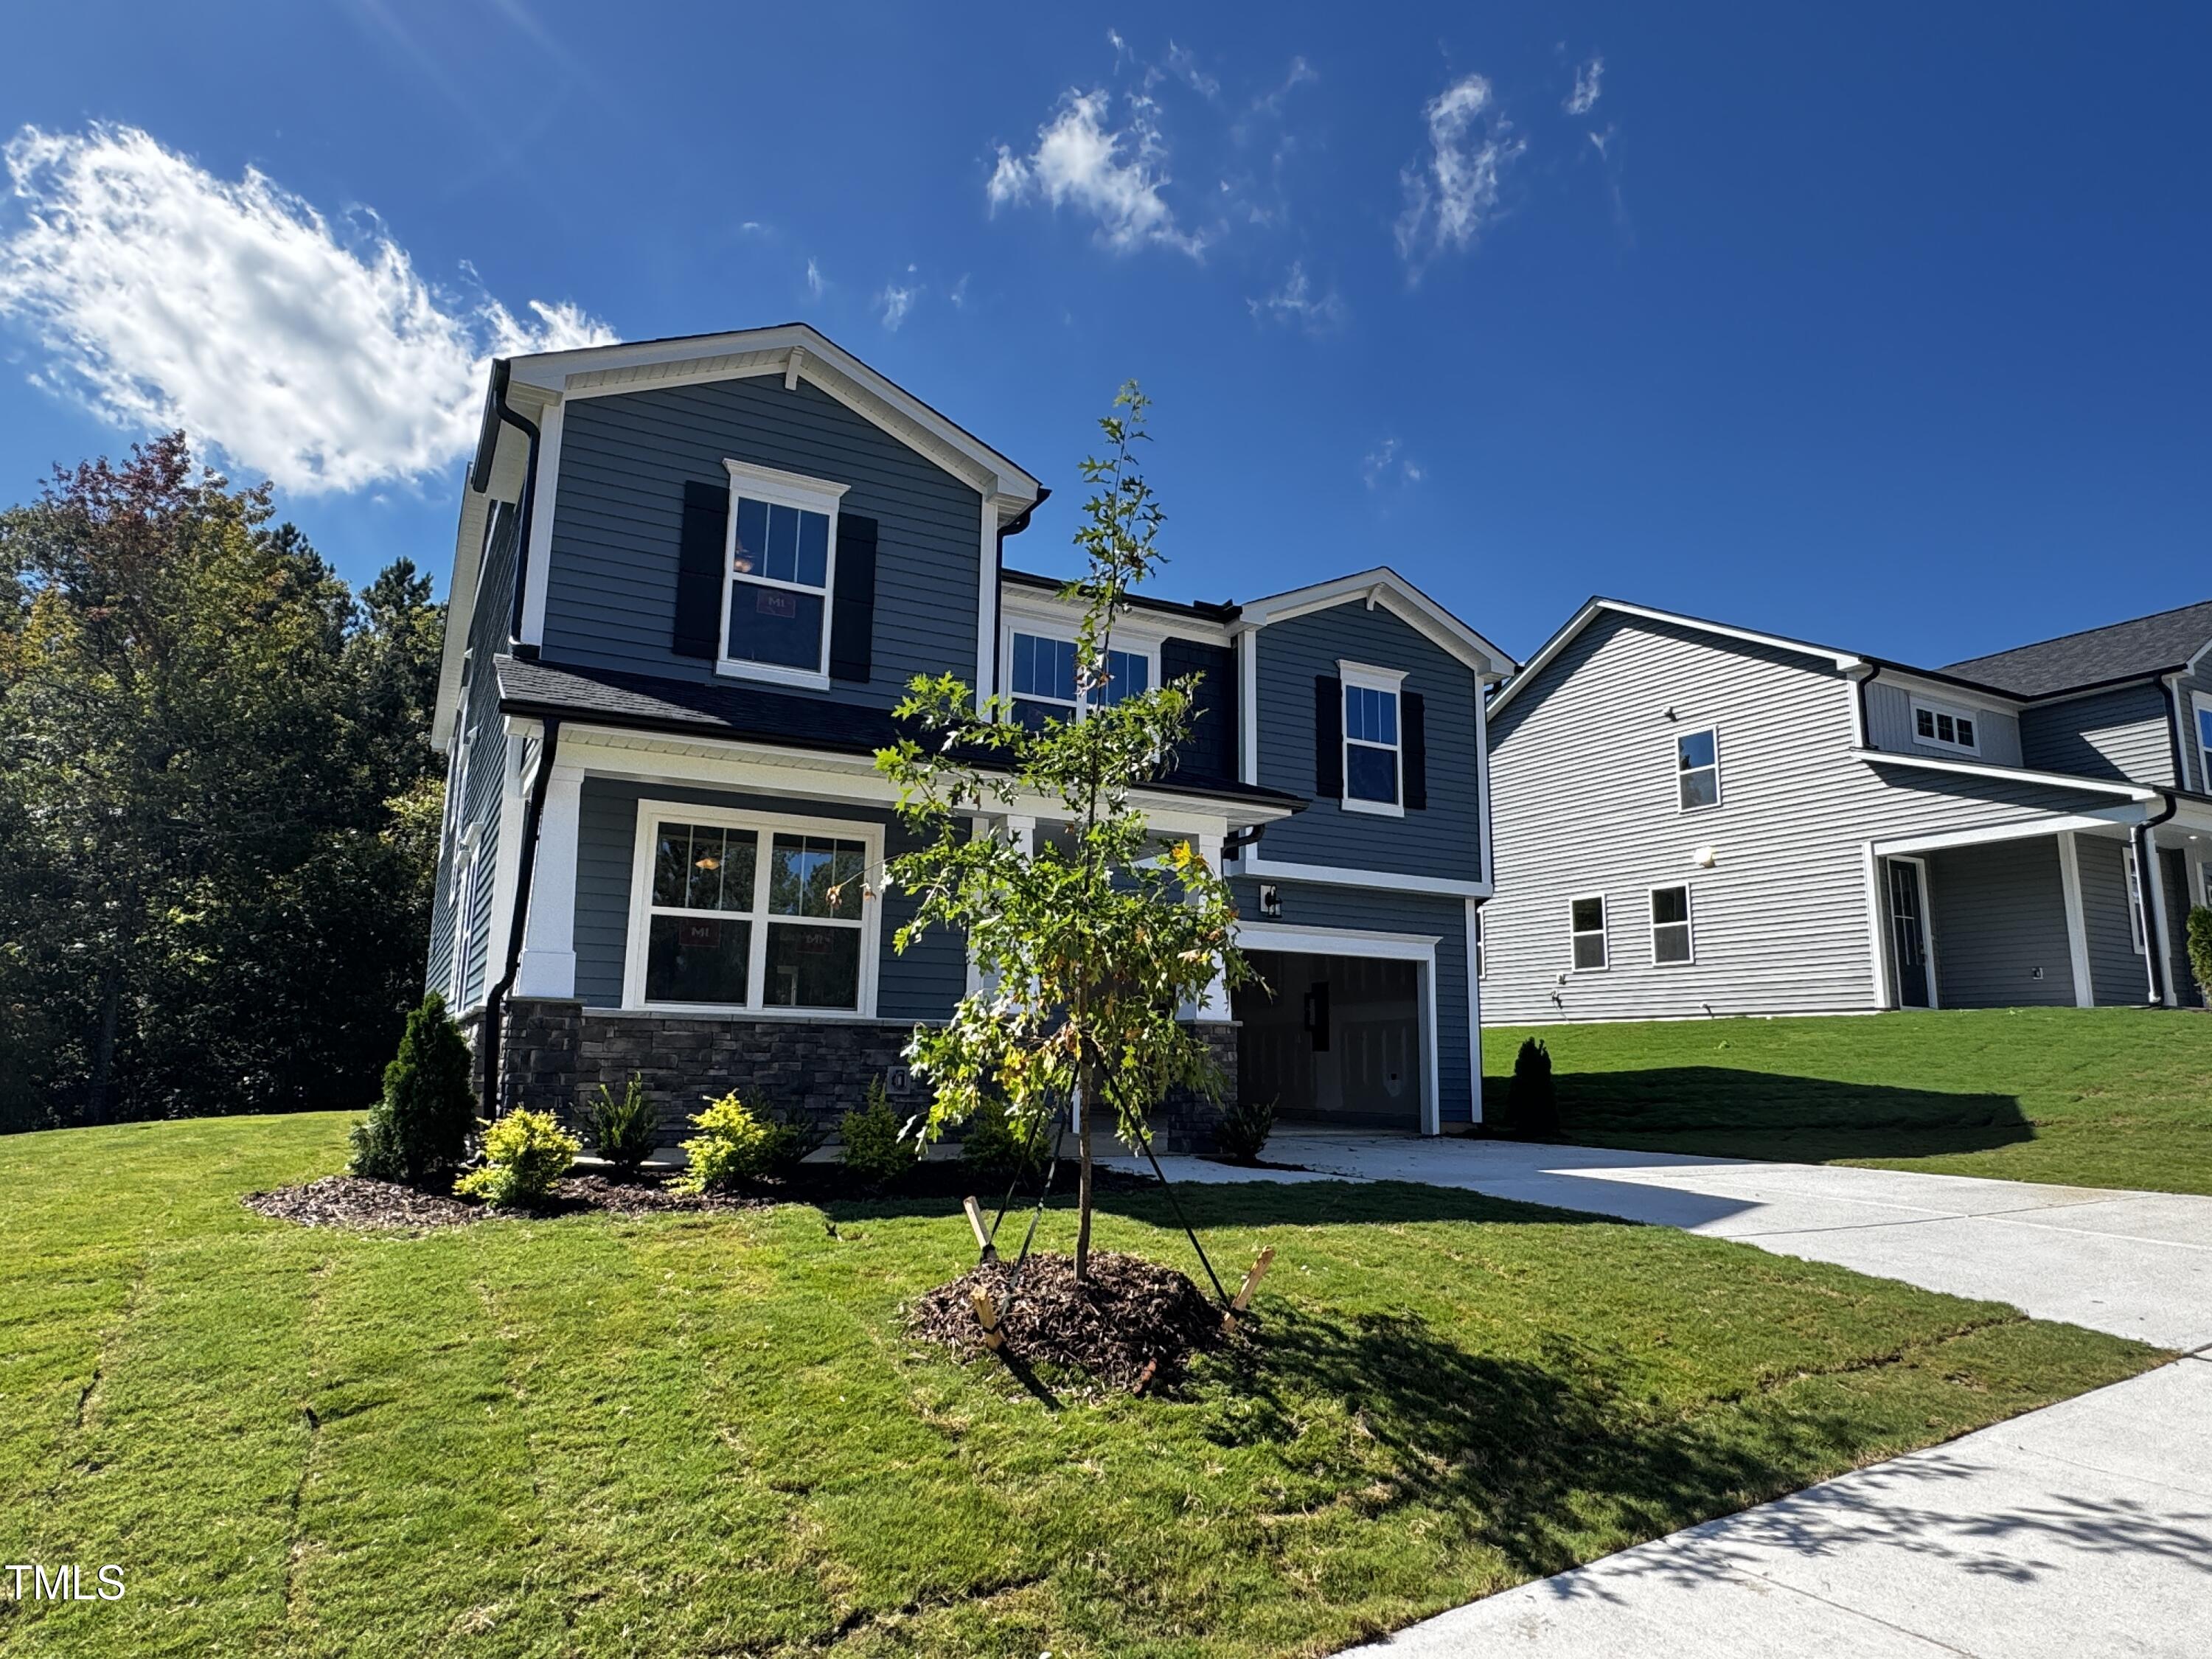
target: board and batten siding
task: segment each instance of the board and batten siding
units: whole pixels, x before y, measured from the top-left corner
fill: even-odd
[[[1976,758],[1991,764],[2018,767],[2024,764],[2018,716],[1936,690],[1877,678],[1865,686],[1869,746],[1894,752],[1916,753],[1942,758],[1960,758],[1960,750],[1920,741],[1911,707],[1916,699],[1953,711],[1964,712],[1974,720],[1979,747]]]
[[[577,957],[575,994],[588,1007],[617,1008],[622,1006],[639,801],[642,799],[702,805],[741,812],[776,813],[884,827],[886,857],[912,849],[915,842],[890,812],[804,800],[586,776],[580,799],[574,947]],[[877,1018],[895,1020],[945,1019],[965,988],[967,967],[963,939],[945,930],[932,930],[901,954],[893,946],[893,933],[914,915],[915,900],[896,888],[884,903],[878,963]]]
[[[1302,928],[1361,930],[1437,937],[1435,1002],[1440,1121],[1446,1125],[1470,1121],[1474,1107],[1473,1066],[1477,1063],[1470,1029],[1466,902],[1459,897],[1344,887],[1287,880],[1277,884],[1282,902],[1282,915],[1266,920]],[[1257,880],[1235,878],[1230,884],[1241,916],[1258,918]]]
[[[789,390],[774,375],[579,399],[564,406],[543,642],[544,659],[696,681],[717,678],[713,662],[675,654],[672,645],[684,490],[689,479],[728,486],[726,457],[847,485],[842,510],[878,520],[878,541],[871,678],[867,684],[834,683],[827,691],[790,691],[878,708],[896,703],[914,675],[955,672],[971,681],[976,672],[981,553],[981,498],[978,492],[807,381]]]
[[[2033,769],[2167,787],[2176,783],[2168,700],[2161,685],[2146,683],[2033,706],[2022,712],[2021,725],[2024,764]]]
[[[1856,692],[1830,661],[1655,620],[1600,614],[1493,718],[1492,766],[1498,894],[1485,908],[1486,1015],[1500,1024],[1869,1010],[1877,996],[1863,852],[1866,842],[1990,826],[2032,824],[2047,814],[2109,807],[2110,797],[1853,758]],[[1674,741],[1680,732],[1717,728],[1723,800],[1716,808],[1683,812],[1678,804]],[[1655,963],[1650,925],[1650,889],[1680,884],[1691,888],[1695,961],[1686,965]],[[1568,906],[1575,896],[1607,897],[1610,966],[1601,972],[1572,969]],[[1694,856],[1710,846],[1716,862],[1700,869]]]
[[[1258,851],[1267,860],[1356,867],[1408,876],[1479,880],[1482,877],[1476,676],[1470,669],[1385,607],[1356,600],[1267,625],[1255,634],[1259,784],[1311,797],[1316,785],[1316,678],[1338,676],[1340,659],[1406,672],[1402,689],[1423,698],[1428,807],[1396,817],[1345,811],[1335,798],[1316,798],[1293,818],[1270,825]]]
[[[1928,855],[1929,898],[1936,946],[1937,998],[1943,1008],[1981,1008],[2020,1006],[2073,1006],[2075,998],[2057,837],[2039,838],[1939,851]]]
[[[441,991],[454,1014],[481,1004],[489,980],[489,953],[508,752],[492,660],[505,648],[513,600],[519,519],[512,503],[495,506],[469,625],[465,687],[452,743],[459,771],[449,782],[459,797],[450,834],[441,836],[425,988]],[[482,853],[476,861],[473,903],[462,890],[462,842],[472,826]],[[465,915],[473,918],[457,985],[453,982],[454,933]]]

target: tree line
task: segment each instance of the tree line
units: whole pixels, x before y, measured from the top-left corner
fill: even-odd
[[[428,741],[445,620],[428,579],[401,558],[356,595],[292,524],[276,521],[267,484],[238,487],[198,462],[180,433],[135,447],[127,459],[58,467],[35,499],[0,512],[0,1130],[157,1117],[366,1105],[421,989],[442,805],[441,768]]]

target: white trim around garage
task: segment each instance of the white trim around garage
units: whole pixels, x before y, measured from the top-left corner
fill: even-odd
[[[1267,860],[1248,848],[1227,870],[1227,874],[1267,879],[1304,881],[1319,884],[1368,889],[1442,897],[1489,898],[1495,890],[1491,882],[1417,875],[1359,868]]]

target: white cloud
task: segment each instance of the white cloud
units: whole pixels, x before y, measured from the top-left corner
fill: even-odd
[[[887,331],[896,331],[923,290],[918,283],[903,283],[895,281],[886,285],[876,298],[881,312],[881,322]],[[907,276],[912,276],[916,268],[909,264]]]
[[[1480,74],[1470,74],[1446,88],[1424,107],[1432,153],[1425,166],[1406,168],[1401,174],[1406,204],[1395,228],[1398,252],[1418,270],[1425,259],[1449,249],[1466,250],[1497,209],[1503,169],[1526,149],[1526,141],[1512,137],[1510,123],[1493,112],[1484,121],[1493,103],[1490,83]]]
[[[360,234],[343,237],[313,208],[251,167],[236,183],[218,179],[136,128],[95,125],[80,135],[24,127],[4,149],[15,210],[0,232],[0,314],[28,332],[46,356],[33,378],[125,429],[182,428],[240,467],[296,494],[341,492],[426,477],[469,453],[475,441],[489,356],[604,343],[611,331],[573,305],[532,301],[521,319],[488,297],[459,301],[433,288],[372,215]]]
[[[1599,100],[1604,63],[1601,57],[1595,56],[1577,70],[1571,92],[1562,106],[1566,113],[1576,116],[1586,115]]]
[[[811,297],[818,300],[823,296],[827,284],[816,258],[810,257],[806,263],[805,278]]]
[[[1387,436],[1363,459],[1359,470],[1364,483],[1370,490],[1378,489],[1389,483],[1409,485],[1419,483],[1425,475],[1420,465],[1404,454],[1400,440],[1394,436]]]
[[[964,309],[967,301],[970,278],[969,274],[963,273],[956,282],[946,295],[950,302],[956,309]]]
[[[1279,289],[1263,298],[1248,300],[1248,306],[1255,319],[1299,326],[1312,333],[1323,333],[1340,325],[1347,313],[1344,302],[1334,289],[1316,297],[1301,261],[1293,261]]]
[[[1206,243],[1203,235],[1182,231],[1161,191],[1169,180],[1160,170],[1167,155],[1148,99],[1132,98],[1127,126],[1109,131],[1110,100],[1101,90],[1067,93],[1055,117],[1039,129],[1036,147],[1025,157],[1001,145],[986,195],[993,210],[1041,199],[1055,210],[1066,204],[1096,219],[1099,241],[1116,252],[1126,253],[1147,245],[1165,246],[1198,258]]]
[[[1195,55],[1170,40],[1164,70],[1180,80],[1201,96],[1210,100],[1218,96],[1221,83],[1218,77],[1202,71],[1198,65]],[[1155,70],[1147,80],[1156,79],[1160,71]]]

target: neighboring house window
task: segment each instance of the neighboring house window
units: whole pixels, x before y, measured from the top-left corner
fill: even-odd
[[[722,637],[722,665],[752,677],[816,686],[828,685],[830,596],[834,586],[837,511],[845,487],[730,461],[732,498],[728,529],[728,570]]]
[[[1651,889],[1650,898],[1653,961],[1662,965],[1690,963],[1694,959],[1690,891],[1686,884]]]
[[[644,902],[633,918],[628,1002],[730,1009],[872,1012],[876,906],[866,890],[868,870],[881,859],[880,834],[869,826],[813,824],[777,818],[742,818],[678,806],[642,812],[640,866]]]
[[[1400,697],[1402,674],[1345,663],[1340,665],[1343,690],[1343,806],[1349,811],[1402,814],[1402,762]]]
[[[465,979],[472,937],[479,914],[478,881],[481,850],[473,824],[466,832],[467,839],[455,857],[456,885],[450,905],[453,916],[454,930],[447,998],[450,1009],[457,1013],[463,1006],[466,990]]]
[[[1717,730],[1708,728],[1679,734],[1675,740],[1680,808],[1687,811],[1718,805],[1721,798]]]
[[[1601,896],[1576,898],[1571,901],[1571,929],[1573,966],[1577,969],[1595,970],[1607,968],[1608,961],[1605,899]]]
[[[1077,718],[1083,709],[1078,696],[1076,647],[1073,640],[1018,631],[1012,635],[1010,684],[1018,719],[1034,727],[1049,720]],[[1109,706],[1151,689],[1151,660],[1146,653],[1109,649],[1105,660],[1107,684],[1088,700],[1091,706]]]
[[[2123,848],[2125,871],[2128,914],[2132,948],[2138,955],[2148,954],[2142,915],[2142,893],[2136,856],[2132,846]]]
[[[1911,703],[1914,736],[1919,743],[1967,753],[1979,753],[1975,718],[1961,712],[1915,700]]]
[[[2212,793],[2212,698],[2201,692],[2192,692],[2192,702],[2199,753],[2199,788]]]

